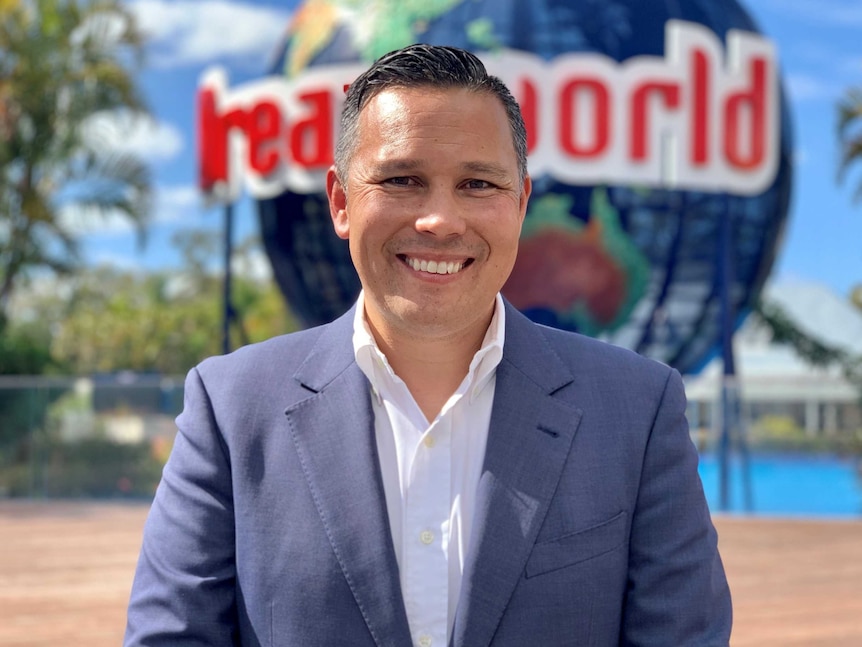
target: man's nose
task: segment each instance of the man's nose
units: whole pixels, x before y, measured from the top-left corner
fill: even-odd
[[[426,199],[419,205],[419,210],[415,222],[416,231],[442,238],[463,235],[466,230],[466,222],[463,211],[464,206],[453,192],[443,189],[438,189],[427,192]]]

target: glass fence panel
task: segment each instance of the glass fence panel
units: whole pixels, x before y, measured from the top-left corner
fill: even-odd
[[[69,498],[149,498],[153,495],[176,433],[174,420],[182,408],[183,380],[177,377],[124,374],[81,378],[0,377],[0,497]]]
[[[0,376],[0,498],[93,499],[151,500],[176,435],[175,419],[183,404],[183,377],[130,374],[83,377],[36,377]],[[736,405],[728,430],[733,438],[722,451],[723,405],[714,389],[705,397],[689,387],[688,415],[692,439],[701,455],[700,472],[711,509],[721,511],[847,515],[858,516],[862,511],[862,431],[858,399],[839,402],[732,398]]]

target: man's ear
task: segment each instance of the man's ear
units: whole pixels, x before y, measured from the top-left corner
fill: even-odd
[[[531,177],[527,175],[524,180],[524,181],[519,200],[519,213],[522,225],[523,224],[526,213],[529,200],[532,190],[532,184]]]
[[[329,203],[330,213],[335,232],[341,239],[348,239],[349,235],[349,221],[346,206],[346,192],[344,187],[338,177],[333,166],[328,169],[326,179],[328,203]]]

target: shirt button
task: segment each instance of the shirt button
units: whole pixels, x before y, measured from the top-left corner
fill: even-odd
[[[428,635],[421,635],[418,639],[418,647],[431,647],[432,643],[432,638]]]
[[[420,533],[420,540],[423,544],[427,545],[431,544],[434,540],[434,533],[429,530],[425,530]]]
[[[426,448],[432,448],[435,446],[436,442],[433,436],[428,435],[424,438],[423,443]]]

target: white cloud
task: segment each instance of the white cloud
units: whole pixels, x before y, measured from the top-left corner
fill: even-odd
[[[203,212],[202,202],[197,188],[189,185],[155,187],[154,204],[150,225],[167,224],[179,224],[184,220],[191,220],[199,217]],[[115,234],[126,235],[134,231],[134,224],[127,218],[118,213],[101,213],[94,209],[69,206],[61,210],[60,218],[65,228],[74,235],[111,235]]]
[[[837,2],[825,0],[820,0],[816,3],[812,3],[808,0],[805,4],[808,11],[808,15],[812,17],[819,17],[820,20],[829,24],[846,28],[852,28],[862,26],[862,7],[855,0],[852,4],[842,0]],[[796,3],[799,5],[803,3]]]
[[[233,258],[231,264],[232,270],[236,275],[255,281],[266,282],[271,280],[273,276],[272,270],[272,266],[268,257],[263,250],[259,248],[255,248]]]
[[[837,26],[851,28],[862,26],[862,8],[856,0],[818,0],[814,2],[810,0],[749,0],[752,9],[780,12],[784,14],[792,14],[799,18],[806,20],[812,20]]]
[[[201,196],[197,188],[191,185],[180,185],[169,187],[159,187],[156,196],[156,206],[153,221],[159,223],[174,223],[200,215],[203,209]]]
[[[106,266],[125,271],[137,271],[144,267],[139,255],[120,254],[104,251],[94,253],[88,260],[88,265],[93,266]]]
[[[862,76],[862,56],[852,56],[852,57],[841,59],[837,66],[840,72],[849,75],[854,75],[857,80]]]
[[[108,112],[99,112],[88,118],[83,127],[85,137],[96,141],[102,146],[112,150],[130,153],[149,161],[166,161],[177,157],[185,146],[184,138],[181,132],[174,126],[165,122],[160,122],[150,117],[139,115],[127,110]]]
[[[228,0],[134,0],[130,5],[142,29],[150,37],[149,60],[156,67],[177,67],[207,63],[217,59],[231,58],[252,61],[259,67],[267,61],[284,35],[292,12],[286,9],[277,9]]]
[[[59,221],[65,231],[70,232],[72,236],[77,236],[97,233],[102,234],[127,233],[133,230],[133,224],[118,212],[102,212],[93,208],[83,208],[77,205],[68,205],[61,208],[59,212]]]
[[[826,81],[822,78],[806,73],[792,73],[785,76],[786,87],[791,98],[796,101],[821,100],[834,100],[840,93],[840,89],[834,84]]]

